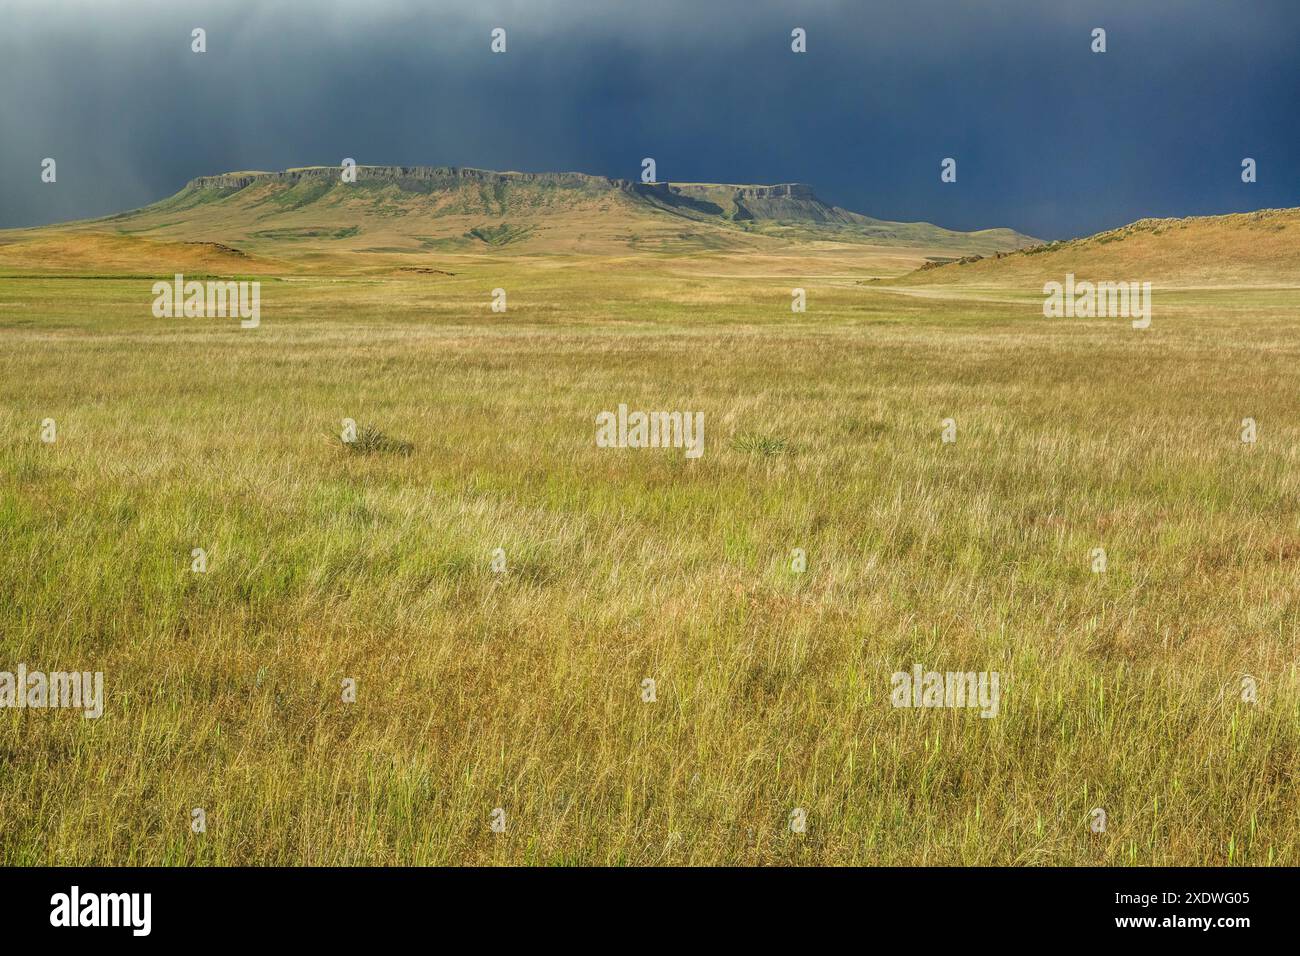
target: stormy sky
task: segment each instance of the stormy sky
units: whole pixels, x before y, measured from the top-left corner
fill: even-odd
[[[1,0],[0,13],[0,228],[116,213],[170,195],[194,175],[328,163],[458,165],[531,171],[570,170],[637,179],[642,157],[655,157],[660,180],[756,183],[807,182],[828,202],[886,219],[926,220],[962,230],[1006,225],[1045,239],[1082,235],[1147,216],[1184,216],[1300,204],[1300,1],[1288,0],[502,0],[284,0]],[[1242,157],[1258,161],[1258,183],[1241,183]],[[957,183],[940,182],[940,161],[957,158]],[[39,181],[44,157],[57,159],[57,184]],[[790,31],[806,29],[808,53],[791,53]],[[192,28],[207,30],[207,53],[190,52]],[[506,29],[507,53],[489,51],[494,27]],[[1107,30],[1107,53],[1090,51],[1095,26]]]

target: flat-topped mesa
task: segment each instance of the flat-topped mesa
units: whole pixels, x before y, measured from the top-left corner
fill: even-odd
[[[271,170],[243,169],[192,178],[180,191],[153,204],[111,218],[116,227],[163,236],[285,251],[316,249],[415,254],[462,253],[478,250],[541,251],[674,251],[682,249],[772,248],[813,240],[901,245],[961,255],[984,254],[1021,248],[1035,241],[1006,229],[964,235],[924,223],[898,223],[875,219],[823,201],[807,183],[641,181],[639,170],[629,164],[629,179],[575,172],[527,172],[430,165],[347,165],[330,163]]]
[[[547,172],[537,173],[485,170],[471,167],[417,166],[376,166],[360,165],[356,167],[357,180],[382,181],[470,182],[489,184],[531,184],[576,187],[592,187],[654,193],[689,192],[720,189],[732,192],[737,199],[766,199],[787,198],[816,200],[812,188],[806,184],[790,183],[771,185],[737,185],[721,183],[674,183],[666,181],[644,184],[634,180],[618,179],[576,172]],[[243,189],[255,183],[294,183],[305,180],[333,179],[341,181],[341,167],[329,166],[294,167],[281,171],[241,171],[198,177],[187,183],[187,188]]]
[[[379,166],[357,165],[356,169],[357,181],[408,180],[439,182],[469,182],[493,184],[521,183],[569,186],[602,186],[608,188],[628,188],[630,181],[572,172],[555,172],[533,173],[508,171],[502,172],[467,167]],[[245,171],[198,177],[186,184],[188,188],[241,189],[258,182],[296,183],[303,180],[330,179],[341,181],[342,168],[335,166],[294,167],[280,172],[262,171]]]

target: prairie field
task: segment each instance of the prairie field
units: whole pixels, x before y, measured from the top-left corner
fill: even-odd
[[[1044,319],[1037,284],[920,287],[830,253],[803,257],[510,255],[440,256],[438,271],[298,267],[260,273],[261,321],[153,318],[150,285],[169,269],[53,273],[27,263],[0,279],[0,669],[103,671],[104,714],[0,708],[0,864],[509,864],[1300,865],[1300,600],[1300,431],[1296,285],[1158,284],[1149,330],[1120,319]],[[703,412],[705,450],[597,448],[595,416],[619,407]],[[1000,673],[999,712],[892,707],[891,675],[912,668]],[[339,439],[344,418],[383,440],[357,447]],[[793,287],[807,290],[807,312],[791,312]],[[507,311],[491,311],[492,289],[508,290]]]

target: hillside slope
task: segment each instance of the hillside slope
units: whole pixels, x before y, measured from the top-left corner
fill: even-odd
[[[308,167],[276,172],[241,172],[196,178],[171,198],[113,217],[46,228],[110,232],[174,241],[219,243],[253,255],[293,256],[337,252],[402,253],[687,253],[711,250],[773,250],[793,242],[886,245],[954,255],[984,254],[1022,248],[1035,240],[1006,228],[963,233],[924,223],[886,222],[825,204],[806,185],[647,184],[574,173],[525,173],[442,167],[359,167],[356,182],[344,184],[336,167]]]
[[[143,269],[157,272],[160,268],[194,274],[256,274],[282,271],[284,263],[269,257],[252,256],[217,242],[150,239],[130,235],[62,230],[42,230],[24,239],[7,242],[0,237],[0,273],[8,275],[35,274],[137,274]]]
[[[1050,243],[970,261],[928,265],[892,282],[911,285],[1038,286],[1047,281],[1060,281],[1067,272],[1088,280],[1137,280],[1169,285],[1259,285],[1300,283],[1300,207],[1215,216],[1140,220],[1121,228],[1070,241]]]

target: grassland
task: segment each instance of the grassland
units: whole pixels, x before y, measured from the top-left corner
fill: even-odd
[[[1157,288],[1150,330],[1115,319],[1044,320],[1035,286],[925,289],[868,280],[902,268],[852,257],[769,260],[719,255],[688,259],[438,256],[438,273],[262,271],[262,325],[150,316],[152,274],[46,275],[15,268],[0,283],[0,595],[0,667],[103,670],[107,712],[97,721],[66,711],[0,711],[0,863],[287,864],[1300,864],[1300,690],[1296,672],[1300,548],[1295,285]],[[595,448],[594,416],[619,404],[705,412],[705,455]],[[891,708],[890,674],[912,667],[1001,672],[1001,713]],[[347,416],[402,443],[354,455],[336,437]],[[808,312],[790,312],[792,286],[808,289]],[[508,289],[508,312],[490,311],[490,289]],[[1258,443],[1238,440],[1243,417],[1258,421]],[[193,548],[208,549],[208,573],[190,572]],[[1240,699],[1245,674],[1259,682],[1258,703]],[[940,443],[942,419],[956,419],[958,442]],[[787,826],[794,807],[807,809],[806,834]],[[791,549],[807,550],[807,572],[790,571]],[[1090,572],[1095,547],[1107,549],[1107,572]],[[55,444],[39,441],[43,418],[58,424]],[[193,807],[205,808],[207,832],[191,832]],[[343,679],[357,680],[357,702],[341,701]],[[1104,834],[1089,829],[1092,808],[1108,815]],[[495,807],[506,810],[505,833],[488,828]],[[656,680],[657,702],[642,702],[645,677]],[[489,569],[498,546],[509,570]]]

